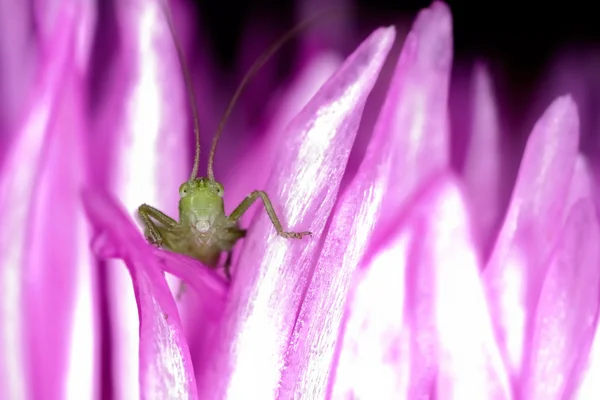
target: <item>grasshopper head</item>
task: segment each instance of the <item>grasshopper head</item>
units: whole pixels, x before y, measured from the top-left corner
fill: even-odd
[[[187,181],[180,186],[179,192],[181,197],[179,202],[180,222],[187,222],[201,232],[205,232],[210,229],[217,217],[224,215],[224,209],[223,196],[224,190],[223,185],[213,180],[206,178],[199,178],[192,181]]]

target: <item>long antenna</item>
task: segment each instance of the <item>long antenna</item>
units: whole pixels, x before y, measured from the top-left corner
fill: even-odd
[[[213,167],[216,148],[224,127],[233,109],[243,90],[249,81],[276,52],[285,44],[297,34],[321,18],[335,11],[341,11],[338,9],[333,10],[331,9],[320,13],[303,21],[294,27],[285,34],[269,48],[257,59],[243,78],[220,121],[217,131],[212,141],[207,168],[207,173],[209,180],[215,181],[214,176]]]
[[[195,141],[195,152],[193,168],[190,176],[189,181],[194,181],[197,177],[199,168],[200,150],[200,130],[196,99],[194,93],[189,72],[180,43],[175,32],[174,24],[167,0],[160,1],[161,2],[176,49],[181,69],[184,76],[189,103],[192,109],[194,125]]]

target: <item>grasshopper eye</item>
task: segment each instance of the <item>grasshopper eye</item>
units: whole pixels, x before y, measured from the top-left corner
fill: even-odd
[[[187,182],[183,184],[182,184],[179,189],[179,193],[181,198],[182,198],[188,195],[189,191],[189,187],[187,183]]]
[[[216,193],[217,193],[219,197],[223,197],[224,193],[224,189],[223,185],[217,182],[215,187]]]

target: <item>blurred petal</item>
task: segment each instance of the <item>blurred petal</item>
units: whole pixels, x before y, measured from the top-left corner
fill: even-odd
[[[114,2],[119,44],[103,79],[104,84],[96,99],[99,105],[94,128],[92,164],[96,176],[118,195],[128,211],[132,212],[144,202],[156,207],[177,218],[178,186],[188,177],[192,164],[188,157],[187,112],[190,108],[186,101],[181,71],[171,35],[159,1],[134,0]],[[138,316],[130,279],[125,268],[113,265],[102,272],[108,275],[107,294],[113,347],[111,371],[116,399],[138,399]]]
[[[475,237],[485,257],[493,243],[508,201],[507,169],[503,155],[502,139],[503,133],[500,123],[500,119],[491,77],[487,69],[481,65],[477,65],[473,74],[472,88],[470,138],[463,173],[465,182],[473,208],[476,233]]]
[[[286,391],[292,391],[296,394],[309,393],[317,399],[325,396],[346,297],[355,268],[362,258],[375,223],[380,220],[380,208],[392,171],[393,159],[403,155],[393,152],[403,148],[399,144],[406,140],[405,132],[396,130],[390,119],[401,105],[397,103],[397,92],[405,82],[407,65],[402,62],[397,66],[390,94],[386,100],[364,160],[355,178],[338,203],[331,226],[300,312],[288,353],[289,357],[283,383],[283,397],[294,397]],[[439,29],[438,21],[434,18],[427,23],[417,22],[413,34],[416,40],[421,36],[434,35],[430,32]],[[424,45],[418,51],[429,51]],[[403,53],[400,57],[409,57]]]
[[[399,138],[390,143],[389,152],[393,155],[388,166],[390,187],[386,191],[383,207],[384,212],[388,215],[396,215],[403,208],[408,197],[431,176],[449,166],[449,128],[447,111],[448,91],[452,57],[452,21],[450,11],[444,3],[434,2],[431,7],[421,12],[405,42],[386,101],[387,107],[383,109],[378,121],[378,129],[386,129]],[[379,221],[376,234],[377,240],[397,223],[393,218]]]
[[[523,356],[525,335],[529,328],[527,310],[534,310],[545,273],[545,261],[564,223],[568,193],[566,189],[571,181],[576,160],[579,130],[577,108],[569,96],[556,99],[535,126],[528,141],[509,208],[487,268],[484,272],[486,283],[489,287],[492,303],[492,310],[497,320],[501,343],[507,353],[508,361],[513,373],[517,372]]]
[[[95,289],[87,236],[78,199],[79,185],[88,178],[84,166],[82,135],[87,131],[84,119],[82,72],[74,64],[74,51],[77,40],[76,23],[81,16],[76,3],[62,2],[56,13],[57,22],[51,34],[51,48],[43,48],[44,57],[35,95],[0,177],[1,192],[0,209],[4,211],[0,231],[0,279],[2,287],[1,343],[0,398],[20,399],[35,398],[93,398],[98,397],[96,343],[94,307]]]
[[[148,250],[149,246],[129,219],[112,201],[107,195],[87,189],[84,193],[84,204],[90,220],[102,240],[100,245],[96,241],[96,250],[100,256],[118,256],[123,258],[129,270],[135,292],[139,316],[139,392],[142,399],[197,399],[193,367],[176,306],[161,269],[161,265],[154,253]]]
[[[43,73],[35,68],[38,56],[35,32],[32,28],[31,1],[0,1],[0,166],[11,135],[15,131],[20,120],[27,111],[25,108],[36,74]],[[54,31],[48,36],[55,37]]]
[[[259,215],[249,232],[232,285],[222,327],[212,352],[206,355],[213,365],[199,383],[201,398],[274,398],[277,390],[285,351],[312,264],[312,260],[321,234],[336,197],[338,187],[359,122],[364,105],[394,38],[394,28],[381,28],[376,31],[358,48],[289,125],[271,178],[268,192],[285,226],[292,230],[312,230],[315,236],[296,242],[278,237],[265,212]]]
[[[534,333],[531,350],[530,370],[527,374],[527,385],[522,397],[529,399],[571,398],[571,392],[587,360],[596,327],[600,287],[600,232],[593,204],[590,199],[582,199],[573,206],[558,244],[551,257],[549,270],[544,283],[535,318]]]

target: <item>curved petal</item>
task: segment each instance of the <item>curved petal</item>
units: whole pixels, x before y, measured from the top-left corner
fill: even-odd
[[[55,16],[57,20],[48,40],[52,47],[43,47],[42,68],[30,108],[2,170],[0,208],[2,214],[0,232],[0,281],[2,297],[1,336],[0,397],[24,399],[33,398],[95,398],[99,396],[96,349],[95,290],[93,270],[78,192],[81,183],[88,179],[83,156],[83,136],[87,131],[84,116],[84,98],[83,71],[75,65],[75,48],[80,39],[76,28],[82,11],[75,2],[62,2]]]
[[[579,132],[577,108],[569,96],[556,99],[535,126],[527,144],[507,214],[488,264],[484,273],[502,345],[512,372],[520,371],[529,321],[536,304],[546,270],[545,260],[556,240],[558,234],[563,226],[568,198],[568,191],[576,161]]]
[[[139,316],[139,396],[144,399],[197,399],[194,372],[187,343],[176,306],[163,274],[161,262],[150,249],[137,229],[120,208],[106,195],[100,192],[86,189],[83,196],[88,217],[100,237],[95,241],[95,251],[102,257],[117,256],[123,259],[128,268],[133,284]],[[188,266],[173,264],[172,269],[184,269]],[[119,267],[114,265],[106,267]]]
[[[388,150],[392,155],[388,166],[389,178],[383,205],[383,212],[389,215],[396,215],[406,204],[407,199],[430,177],[449,167],[449,128],[447,107],[449,83],[452,60],[452,19],[449,8],[441,2],[434,2],[431,7],[421,12],[405,42],[386,101],[386,107],[382,110],[375,129],[387,130],[396,137]],[[397,222],[390,220],[381,220],[376,229],[375,240],[378,241]]]
[[[511,171],[506,162],[504,137],[500,121],[500,117],[493,86],[492,79],[488,70],[483,65],[476,65],[472,80],[472,88],[470,138],[463,171],[464,178],[473,207],[476,236],[484,258],[488,255],[498,230],[509,200],[509,179]]]
[[[289,125],[272,175],[268,192],[285,226],[295,230],[303,230],[310,227],[300,223],[308,221],[315,236],[296,242],[278,237],[265,212],[261,212],[249,232],[233,281],[222,328],[217,334],[213,351],[205,355],[213,366],[198,384],[201,398],[273,398],[277,390],[286,345],[295,320],[304,287],[318,244],[318,237],[322,232],[336,197],[338,187],[358,125],[363,107],[394,38],[394,28],[383,28],[376,31],[354,52]]]

